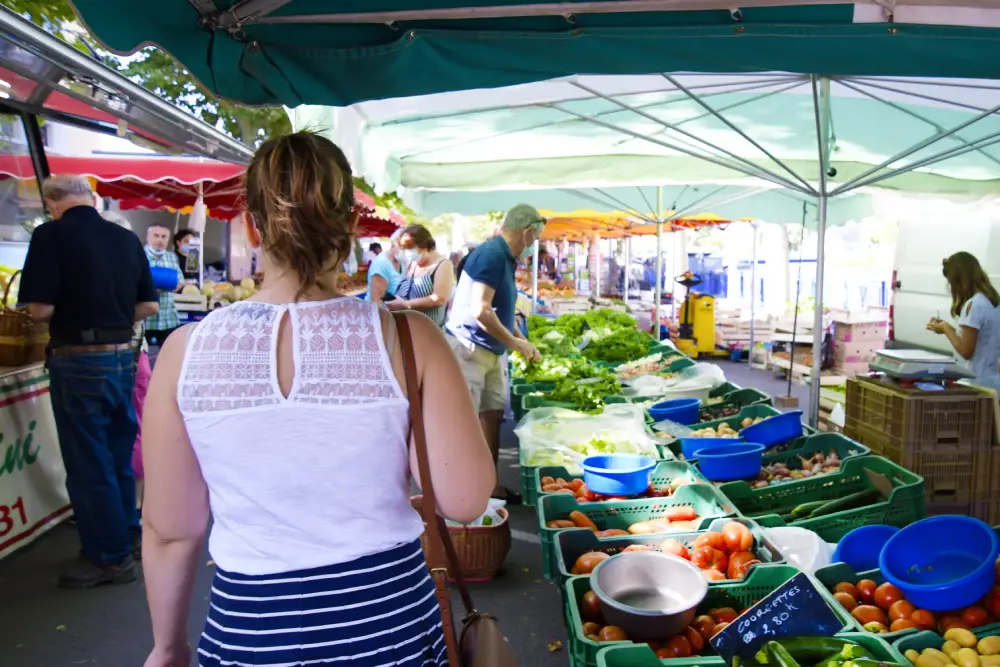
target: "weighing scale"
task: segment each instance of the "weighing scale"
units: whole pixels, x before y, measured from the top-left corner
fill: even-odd
[[[912,381],[930,379],[951,381],[974,378],[975,374],[959,364],[952,356],[919,350],[880,350],[875,353],[875,357],[870,363],[870,368],[874,371],[880,372],[894,379]]]

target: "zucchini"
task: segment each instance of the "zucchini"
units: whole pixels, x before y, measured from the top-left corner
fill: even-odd
[[[868,657],[869,653],[855,642],[834,637],[816,636],[804,636],[783,639],[778,641],[797,661],[812,663],[834,655],[838,655],[845,659]]]
[[[786,514],[782,514],[780,518],[787,524],[789,524],[797,520],[802,517],[799,517],[793,513],[788,513]]]
[[[815,510],[825,505],[828,501],[819,500],[821,501],[814,501],[801,504],[791,510],[791,514],[800,517],[805,517],[810,515]]]
[[[875,489],[867,489],[828,502],[816,509],[811,513],[810,518],[825,516],[841,511],[858,508],[870,504],[877,499],[881,498],[880,492]]]
[[[843,664],[843,667],[905,667],[897,663],[876,660],[871,658],[860,658],[862,659],[849,660]]]
[[[799,664],[781,644],[775,641],[769,641],[766,646],[766,650],[775,667],[799,667]]]

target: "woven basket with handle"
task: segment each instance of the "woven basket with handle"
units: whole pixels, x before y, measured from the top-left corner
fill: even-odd
[[[35,340],[35,324],[33,319],[26,310],[12,308],[8,303],[11,287],[21,272],[17,271],[11,277],[4,290],[2,306],[0,310],[0,366],[8,367],[15,366],[21,366],[27,363]]]
[[[500,570],[511,546],[511,530],[506,509],[502,508],[497,512],[501,519],[499,523],[488,526],[449,526],[448,528],[463,571],[465,582],[484,582],[492,579]],[[427,532],[421,536],[421,545],[430,569],[441,568],[447,569],[447,562],[438,563],[432,562],[426,546]],[[422,496],[411,497],[411,504],[419,513],[422,503]]]

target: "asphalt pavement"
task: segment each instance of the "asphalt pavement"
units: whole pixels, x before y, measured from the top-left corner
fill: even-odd
[[[0,667],[37,667],[88,666],[141,667],[151,645],[151,631],[142,580],[129,585],[107,586],[87,591],[66,591],[55,587],[58,570],[77,554],[78,545],[74,527],[63,524],[31,546],[0,563]],[[510,507],[513,541],[503,572],[492,582],[471,586],[477,607],[498,617],[522,667],[562,666],[568,663],[565,632],[558,588],[542,579],[540,551],[534,508]],[[206,551],[198,571],[194,603],[188,626],[191,643],[196,643],[205,618],[214,568]],[[754,386],[773,394],[784,393],[784,386],[765,372],[749,370],[745,364],[721,363],[730,381],[746,386]],[[504,427],[500,472],[501,482],[510,489],[520,489],[516,440],[509,420]],[[562,648],[550,652],[553,642],[562,642]],[[802,388],[793,384],[793,393],[803,396]]]

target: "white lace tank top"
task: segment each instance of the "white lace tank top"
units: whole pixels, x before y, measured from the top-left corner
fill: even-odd
[[[410,476],[407,445],[409,405],[394,375],[383,337],[377,305],[353,297],[278,306],[244,301],[210,313],[190,334],[178,387],[178,403],[208,489],[214,522],[208,544],[212,557],[223,570],[251,575],[280,573],[346,562],[416,540],[423,531],[422,521],[409,504]],[[287,399],[280,390],[276,367],[278,329],[287,312],[294,346],[294,380]]]

